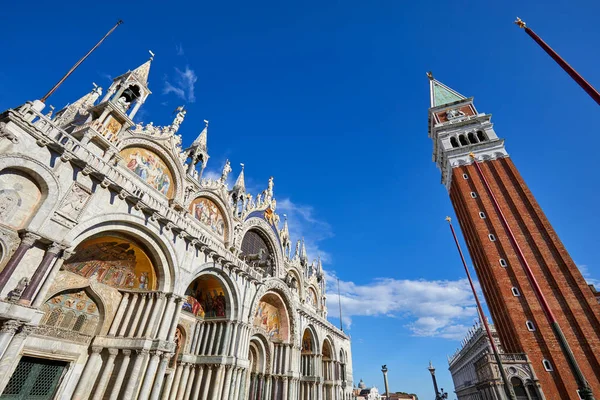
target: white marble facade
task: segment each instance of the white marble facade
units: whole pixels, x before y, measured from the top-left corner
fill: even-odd
[[[180,107],[171,125],[135,124],[132,119],[150,93],[147,83],[151,60],[117,78],[104,95],[99,87],[53,115],[38,100],[0,113],[0,393],[28,398],[27,390],[35,390],[23,383],[39,372],[49,381],[43,399],[259,399],[344,400],[353,394],[350,338],[326,320],[325,279],[320,261],[309,261],[302,241],[292,246],[286,220],[277,214],[273,178],[266,185],[266,190],[254,197],[245,191],[243,166],[234,186],[227,188],[227,178],[232,169],[228,161],[219,180],[201,178],[207,162],[207,124],[192,145],[183,149],[178,131],[187,111]]]

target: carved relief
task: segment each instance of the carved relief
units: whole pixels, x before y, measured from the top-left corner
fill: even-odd
[[[84,208],[91,196],[91,190],[76,182],[74,182],[60,204],[57,211],[58,214],[69,219],[76,223]]]
[[[41,199],[41,191],[37,184],[27,175],[20,171],[11,169],[7,169],[0,172],[0,223],[4,224],[17,229],[23,227],[29,218],[30,219],[37,208]]]

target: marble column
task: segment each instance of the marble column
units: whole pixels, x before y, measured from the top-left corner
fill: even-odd
[[[143,332],[143,336],[153,338],[155,338],[157,330],[156,323],[157,319],[162,315],[164,307],[163,307],[166,297],[165,293],[160,293],[156,294],[156,299],[153,307],[151,311],[150,319],[148,323]]]
[[[52,267],[52,269],[46,278],[40,289],[34,298],[32,305],[37,308],[43,304],[48,291],[54,282],[55,278],[65,261],[69,259],[74,253],[74,251],[65,249],[62,253],[62,256],[56,261]]]
[[[12,339],[4,352],[2,359],[0,361],[0,371],[3,371],[0,375],[0,393],[3,392],[20,358],[20,354],[24,345],[26,339],[33,331],[35,327],[26,325],[21,327],[20,331],[12,337]]]
[[[29,283],[21,295],[18,303],[25,305],[29,305],[39,286],[51,265],[58,255],[58,254],[64,247],[57,243],[53,242],[47,249],[39,265],[30,280]]]
[[[282,379],[283,379],[282,400],[286,400],[288,399],[288,378],[284,376]]]
[[[139,296],[140,300],[139,301],[139,305],[137,305],[137,310],[133,320],[131,324],[131,327],[127,333],[126,331],[126,336],[129,337],[135,337],[135,332],[145,306],[146,300],[149,294],[145,293],[140,293]]]
[[[240,373],[241,369],[240,368],[236,368],[234,372],[234,380],[233,378],[232,383],[233,397],[232,395],[233,400],[238,400],[239,398],[240,384]]]
[[[211,382],[213,365],[207,365],[206,368],[206,380],[204,388],[201,399],[203,400],[207,400],[208,399],[209,391],[211,387]]]
[[[97,378],[97,373],[101,366],[102,362],[100,354],[103,348],[94,346],[92,349],[92,353],[88,359],[83,372],[80,378],[76,389],[73,395],[73,400],[80,400],[87,399],[92,388]]]
[[[109,356],[100,377],[100,380],[96,388],[93,398],[93,400],[101,400],[104,396],[108,383],[113,371],[114,367],[114,363],[115,359],[118,354],[118,349],[108,349]]]
[[[203,339],[204,329],[205,331],[206,323],[203,321],[198,321],[199,327],[199,331],[197,340],[195,346],[193,350],[193,354],[198,355],[199,355],[200,350]]]
[[[146,308],[142,315],[142,318],[137,328],[130,334],[134,337],[142,337],[147,325],[148,319],[152,313],[155,300],[155,293],[151,292],[146,294],[148,299],[146,303]]]
[[[223,386],[222,399],[227,399],[229,398],[229,394],[232,381],[232,373],[233,369],[231,365],[225,365],[226,372],[225,375]]]
[[[167,299],[165,308],[163,313],[162,318],[158,332],[157,338],[161,340],[165,340],[172,321],[171,320],[173,315],[175,304],[174,299],[175,301],[175,294],[170,294]]]
[[[216,332],[218,329],[218,323],[214,322],[215,323],[211,323],[212,327],[210,335],[210,339],[206,350],[206,355],[212,355],[212,349],[216,333]]]
[[[18,329],[24,324],[20,321],[14,320],[5,320],[0,330],[0,360],[1,360],[6,350]]]
[[[196,377],[192,391],[190,400],[195,400],[199,399],[200,395],[200,391],[202,383],[203,376],[204,370],[204,366],[200,364],[201,365],[196,365],[197,370]]]
[[[156,374],[156,377],[153,384],[152,391],[150,396],[150,400],[158,400],[165,377],[165,373],[168,366],[170,359],[175,355],[172,353],[163,353],[161,361]]]
[[[224,370],[224,366],[222,364],[217,367],[217,368],[212,391],[211,400],[219,400],[220,398],[219,394],[220,395]]]
[[[163,353],[160,351],[151,351],[152,356],[150,359],[140,391],[138,396],[138,400],[144,400],[148,398],[150,394],[155,377],[156,373],[160,360]]]
[[[184,363],[183,366],[183,370],[180,378],[178,382],[176,379],[177,386],[177,390],[173,392],[175,393],[176,392],[175,400],[182,400],[185,392],[186,387],[190,372],[190,364],[188,363]]]
[[[176,398],[177,393],[179,389],[179,385],[184,369],[187,364],[183,363],[179,363],[174,373],[174,377],[171,388],[169,398],[171,400],[175,400]]]
[[[227,355],[232,356],[234,356],[234,352],[236,344],[236,339],[238,331],[239,326],[237,321],[233,321],[232,326],[232,337],[227,354]]]
[[[185,391],[183,396],[183,400],[188,400],[190,397],[192,389],[195,379],[197,369],[195,364],[191,364],[193,365],[190,365],[190,371],[188,379],[185,380]]]
[[[136,355],[134,364],[130,374],[128,380],[122,399],[125,400],[133,399],[137,393],[137,389],[139,385],[140,375],[142,371],[143,366],[149,353],[148,349],[143,349],[141,350],[136,350]]]
[[[121,326],[118,332],[118,336],[121,337],[125,336],[128,326],[134,311],[136,307],[139,296],[139,293],[135,293],[133,294],[126,313],[121,324]]]
[[[40,236],[28,232],[22,236],[21,241],[19,245],[4,268],[0,273],[0,291],[3,290],[18,265],[28,250],[33,246],[35,242],[41,238]]]
[[[128,367],[130,360],[131,350],[122,350],[123,356],[117,377],[116,378],[111,389],[110,400],[115,400],[120,399],[119,395]]]
[[[173,384],[174,376],[176,372],[176,370],[174,370],[166,377],[166,381],[163,389],[162,392],[161,400],[168,400],[170,396],[171,389]]]
[[[175,309],[173,314],[171,323],[170,328],[167,335],[166,340],[171,341],[174,337],[175,333],[179,320],[180,313],[181,313],[184,300],[184,298],[178,296],[175,302]]]
[[[129,302],[129,297],[130,293],[124,292],[122,296],[117,312],[113,320],[112,324],[108,333],[108,336],[115,336],[122,320],[124,314]]]

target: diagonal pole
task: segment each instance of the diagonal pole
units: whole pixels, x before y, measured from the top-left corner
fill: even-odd
[[[45,94],[40,101],[44,104],[46,101],[62,84],[79,66],[82,62],[86,60],[91,54],[91,53],[95,51],[97,47],[99,47],[108,36],[113,33],[116,28],[124,22],[120,19],[91,50],[89,50],[87,54],[82,57],[52,88],[49,92]]]
[[[343,333],[343,326],[342,313],[342,309],[340,291],[339,278],[337,278],[337,279],[338,299],[340,315],[340,328]]]
[[[458,251],[463,265],[472,291],[475,299],[478,311],[493,351],[494,356],[499,368],[507,396],[511,400],[516,400],[516,395],[504,369],[500,356],[486,318],[484,314],[482,306],[477,293],[468,267],[453,226],[450,217],[446,217],[446,221],[448,222]]]
[[[578,85],[586,91],[594,101],[600,105],[600,93],[588,82],[556,52],[546,43],[532,30],[526,26],[526,23],[517,17],[515,24],[524,30],[553,60],[566,72],[575,80]]]

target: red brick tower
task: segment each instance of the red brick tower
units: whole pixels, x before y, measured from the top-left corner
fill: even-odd
[[[548,400],[578,399],[578,388],[585,387],[585,379],[596,397],[600,399],[600,304],[570,256],[506,152],[503,140],[498,138],[491,122],[491,115],[477,112],[472,98],[466,98],[438,81],[430,75],[431,107],[429,111],[429,136],[434,141],[433,159],[442,172],[442,182],[447,188],[485,297],[504,349],[508,353],[526,353],[540,382],[543,393]],[[565,341],[575,357],[570,357]],[[566,340],[560,338],[561,329]]]

